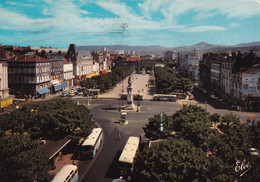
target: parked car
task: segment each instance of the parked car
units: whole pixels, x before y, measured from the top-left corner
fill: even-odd
[[[63,91],[61,95],[61,97],[66,97],[67,96],[67,92],[65,91]]]
[[[75,96],[75,92],[74,91],[70,91],[69,94],[69,96]]]
[[[209,96],[214,99],[217,97],[214,95]]]
[[[83,96],[83,92],[79,91],[81,92],[78,92],[79,97],[80,96]]]

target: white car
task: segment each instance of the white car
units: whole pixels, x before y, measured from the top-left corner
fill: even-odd
[[[209,96],[214,99],[217,97],[214,95]]]
[[[70,91],[69,94],[69,96],[75,96],[75,92],[74,91]]]

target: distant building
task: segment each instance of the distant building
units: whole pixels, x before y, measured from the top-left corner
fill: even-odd
[[[220,90],[220,78],[221,62],[219,61],[212,61],[210,62],[211,64],[210,77],[212,88],[210,89],[214,92],[219,92]]]
[[[8,60],[8,72],[10,93],[11,93],[19,97],[38,96],[43,95],[50,92],[49,88],[51,85],[51,62],[46,59],[38,56],[34,53],[29,53],[22,56],[16,56]]]
[[[4,49],[0,49],[0,99],[5,99],[9,97],[8,78],[8,66],[6,58],[5,51]]]
[[[165,52],[164,55],[164,60],[167,62],[171,62],[175,60],[176,59],[175,54],[175,53],[176,52],[172,51],[169,50]]]

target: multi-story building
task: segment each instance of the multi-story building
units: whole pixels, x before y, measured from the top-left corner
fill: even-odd
[[[5,54],[5,50],[4,49],[0,49],[0,99],[5,99],[9,97],[8,78],[8,66]]]
[[[232,81],[232,96],[236,99],[240,106],[241,106],[246,109],[259,111],[260,109],[260,66],[256,65],[242,72],[234,74]]]
[[[215,94],[220,92],[220,74],[221,62],[219,61],[211,61],[210,77],[211,83],[211,92],[212,90]]]
[[[94,73],[93,68],[93,59],[90,53],[85,51],[81,58],[81,56],[80,52],[77,48],[75,44],[70,44],[66,57],[69,61],[72,61],[73,65],[73,73],[75,77],[74,80],[74,85],[81,83],[79,82],[87,78],[91,78],[93,76],[97,75],[97,73]]]
[[[59,53],[48,53],[47,56],[48,61],[50,62],[51,68],[51,84],[52,82],[51,92],[54,93],[63,89],[67,87],[67,83],[64,82],[64,78],[63,65],[63,55],[62,55]]]
[[[228,100],[231,94],[232,84],[232,76],[233,62],[231,58],[226,58],[228,59],[224,59],[221,63],[220,73],[221,91],[221,97],[226,100]]]
[[[67,88],[69,88],[73,86],[73,81],[74,77],[73,70],[73,63],[69,62],[67,59],[64,59],[63,70],[64,76],[64,80],[67,85]]]
[[[24,97],[42,95],[47,93],[50,92],[49,88],[51,84],[51,62],[46,59],[38,56],[34,53],[29,53],[18,57],[16,56],[8,60],[8,80],[9,84],[10,92],[11,93],[19,97]]]

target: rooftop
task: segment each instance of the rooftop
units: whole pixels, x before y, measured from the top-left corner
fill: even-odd
[[[41,62],[48,61],[48,60],[39,56],[35,55],[23,55],[21,56],[16,56],[8,60],[8,62]]]

